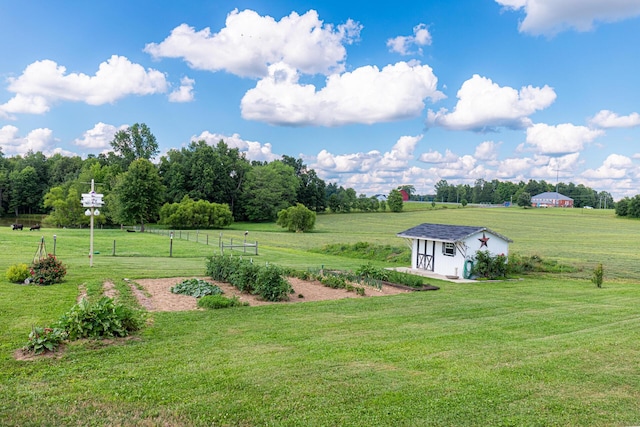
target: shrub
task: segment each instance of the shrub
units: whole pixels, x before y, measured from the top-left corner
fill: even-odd
[[[175,294],[182,294],[192,296],[198,298],[208,295],[218,295],[224,293],[219,287],[201,279],[191,278],[193,279],[187,279],[176,285],[171,288],[171,292]]]
[[[53,254],[48,254],[47,256],[34,262],[31,266],[30,272],[34,283],[38,285],[49,285],[61,282],[66,274],[66,268]]]
[[[37,355],[48,351],[52,352],[56,351],[62,342],[67,339],[68,334],[64,329],[56,328],[51,328],[33,327],[28,339],[27,343],[23,348],[24,351],[32,352]]]
[[[250,261],[243,261],[239,262],[237,268],[230,276],[228,281],[235,287],[242,292],[254,293],[255,286],[260,268],[257,264],[254,264]]]
[[[507,267],[507,257],[502,254],[494,256],[493,257],[489,251],[477,251],[475,257],[475,261],[473,269],[473,273],[478,277],[488,279],[494,279],[506,277]]]
[[[201,308],[214,309],[218,309],[232,307],[244,306],[248,306],[249,304],[245,302],[241,302],[237,296],[234,296],[230,298],[225,297],[222,295],[207,295],[199,299],[197,305]]]
[[[287,228],[289,231],[302,232],[308,231],[314,229],[316,218],[316,213],[312,211],[299,202],[296,206],[292,206],[286,209],[279,211],[277,215],[277,224],[283,228]]]
[[[283,276],[281,269],[274,265],[268,265],[260,269],[256,279],[255,289],[253,293],[258,295],[265,300],[273,302],[287,300],[293,289],[286,279]]]
[[[216,256],[209,257],[206,264],[206,274],[210,276],[213,280],[230,283],[231,275],[238,269],[241,259],[237,257],[214,255]]]
[[[69,311],[62,316],[58,324],[59,327],[67,331],[70,339],[87,338],[97,338],[124,337],[142,328],[145,320],[142,312],[121,304],[116,304],[113,299],[107,297],[103,297],[94,303],[90,303],[84,298]]]
[[[23,283],[30,275],[30,271],[28,265],[24,263],[20,263],[12,265],[7,269],[6,273],[6,277],[9,282],[16,283]]]
[[[603,280],[603,273],[604,275],[603,267],[602,263],[599,263],[595,268],[593,272],[592,282],[599,288],[603,287],[602,286]]]
[[[347,283],[345,278],[340,275],[334,275],[333,274],[329,275],[321,276],[320,281],[324,286],[335,289],[342,289],[346,288]]]

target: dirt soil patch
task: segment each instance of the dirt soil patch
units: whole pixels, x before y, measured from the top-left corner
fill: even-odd
[[[216,282],[209,279],[202,278],[220,287],[226,297],[237,296],[241,302],[248,302],[250,306],[256,306],[270,304],[286,304],[348,298],[363,298],[398,294],[412,292],[408,290],[385,285],[380,290],[370,287],[365,287],[365,296],[360,296],[353,292],[349,292],[343,289],[334,289],[324,286],[316,281],[305,281],[294,278],[288,279],[294,290],[288,301],[278,302],[261,301],[257,296],[239,292],[236,288],[226,283]],[[135,281],[144,288],[150,296],[143,304],[149,311],[181,311],[197,309],[197,301],[195,297],[171,293],[170,289],[189,277],[180,278],[142,279]]]

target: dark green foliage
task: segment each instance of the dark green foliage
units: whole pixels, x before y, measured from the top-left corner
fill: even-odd
[[[245,302],[241,302],[237,296],[234,296],[230,298],[225,297],[221,295],[208,295],[199,299],[197,303],[198,307],[202,308],[211,309],[217,309],[233,307],[248,306],[249,304]]]
[[[266,301],[283,301],[289,299],[289,294],[293,293],[293,289],[287,280],[283,277],[282,270],[276,266],[271,264],[264,267],[260,268],[256,280],[254,293],[258,295]]]
[[[537,272],[549,273],[572,272],[577,271],[576,267],[560,264],[555,260],[544,259],[537,255],[525,256],[514,253],[510,253],[508,257],[507,268],[507,275],[523,274]]]
[[[395,189],[389,193],[387,200],[387,204],[391,212],[397,213],[403,211],[403,202],[402,195],[399,190]]]
[[[602,263],[598,263],[593,272],[592,281],[598,288],[602,288],[603,278],[604,272]]]
[[[341,275],[337,274],[329,274],[320,277],[320,281],[324,286],[335,289],[342,289],[346,288],[347,283],[346,278]]]
[[[418,288],[424,285],[423,278],[419,276],[373,266],[370,263],[359,267],[355,273],[365,279],[369,279],[388,282]]]
[[[198,298],[208,295],[218,295],[224,293],[219,287],[201,279],[191,278],[193,279],[187,279],[176,285],[171,288],[171,292],[175,294],[182,294],[192,296]]]
[[[52,328],[32,327],[32,331],[29,335],[28,342],[23,348],[24,351],[32,352],[37,355],[48,351],[52,352],[56,351],[62,342],[67,339],[68,334],[64,329],[56,328]]]
[[[66,268],[56,257],[49,253],[47,256],[34,262],[31,266],[30,274],[31,273],[33,283],[43,286],[61,282],[66,274]]]
[[[475,259],[472,274],[479,278],[490,279],[506,278],[507,268],[507,257],[502,254],[494,256],[488,251],[477,251],[475,255]]]
[[[274,265],[260,266],[254,265],[250,260],[246,260],[239,257],[213,256],[207,260],[206,268],[207,274],[211,276],[213,280],[227,282],[242,291],[257,295],[268,301],[279,301],[286,300],[288,296],[293,290],[284,277],[284,271]]]
[[[523,207],[530,207],[531,205],[531,196],[532,195],[527,192],[522,192],[518,195],[517,200],[517,202],[518,206]]]
[[[633,197],[626,197],[617,202],[616,205],[615,211],[618,216],[624,216],[632,218],[640,218],[640,195],[637,195]]]
[[[8,281],[14,283],[21,283],[25,281],[30,275],[30,271],[28,265],[23,263],[14,264],[9,267],[6,272],[5,276]]]
[[[70,339],[89,338],[100,338],[123,337],[128,336],[129,334],[142,328],[145,320],[142,312],[121,304],[114,303],[114,300],[108,297],[103,297],[94,303],[90,303],[84,298],[61,317],[58,326],[68,332]]]
[[[352,258],[401,264],[410,264],[411,250],[406,246],[399,247],[388,245],[377,245],[366,242],[358,242],[354,244],[332,244],[326,245],[319,249],[313,249],[311,252],[342,256]]]
[[[194,201],[186,195],[180,203],[164,204],[160,210],[160,223],[175,228],[189,228],[193,229],[206,228],[222,228],[230,225],[233,221],[232,213],[228,205],[213,203],[203,200]]]
[[[277,215],[277,224],[283,228],[287,228],[289,231],[302,232],[309,231],[314,228],[316,219],[316,213],[307,208],[303,204],[299,203],[295,206],[292,206],[286,209],[279,211]]]
[[[234,270],[227,281],[242,292],[254,293],[255,289],[255,285],[258,279],[258,275],[261,268],[260,266],[249,261],[244,261],[239,263],[235,271]]]

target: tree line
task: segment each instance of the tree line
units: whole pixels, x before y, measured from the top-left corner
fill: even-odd
[[[357,196],[354,189],[327,183],[299,159],[285,155],[280,159],[269,162],[250,161],[236,148],[230,148],[222,139],[214,147],[203,141],[193,141],[186,147],[170,150],[155,163],[151,162],[159,153],[156,138],[145,124],[136,124],[117,132],[111,142],[111,151],[83,158],[58,154],[47,157],[40,152],[29,152],[22,156],[5,157],[0,150],[0,215],[45,214],[51,226],[83,226],[90,222],[81,203],[81,194],[89,192],[90,182],[94,180],[96,192],[104,194],[104,204],[95,220],[99,224],[145,224],[159,220],[173,226],[182,223],[184,227],[227,226],[231,220],[259,222],[276,220],[279,212],[292,206],[302,205],[313,212],[323,212],[328,209],[333,212],[374,211],[386,208],[378,199],[363,195]]]
[[[542,180],[530,180],[526,183],[522,181],[517,183],[506,181],[477,179],[473,186],[468,184],[450,184],[445,180],[440,180],[435,186],[436,195],[426,196],[426,198],[438,202],[460,203],[464,205],[468,203],[479,204],[503,204],[507,202],[523,206],[529,206],[533,196],[545,192],[558,192],[574,200],[574,207],[581,207],[588,206],[598,208],[614,208],[615,204],[612,195],[604,190],[599,192],[581,184],[567,183],[559,183],[555,185]],[[424,196],[412,195],[412,199],[425,198]]]

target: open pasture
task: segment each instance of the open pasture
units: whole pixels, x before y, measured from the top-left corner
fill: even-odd
[[[123,279],[203,275],[205,258],[216,251],[219,231],[210,231],[209,246],[191,236],[173,241],[173,257],[169,257],[169,237],[157,234],[95,229],[94,267],[89,269],[88,250],[89,231],[42,229],[38,234],[0,229],[0,273],[15,262],[30,262],[44,236],[47,252],[53,252],[53,237],[56,233],[56,255],[69,267],[65,283],[46,287],[22,286],[0,281],[0,424],[11,426],[46,425],[201,425],[205,426],[264,425],[436,426],[465,425],[638,425],[640,421],[640,317],[638,307],[640,275],[636,266],[638,221],[616,219],[611,212],[573,210],[467,209],[423,209],[422,205],[407,204],[405,213],[319,215],[316,233],[286,233],[274,224],[237,224],[222,233],[225,238],[257,240],[261,248],[257,260],[302,268],[356,268],[362,261],[306,252],[327,243],[368,241],[383,244],[403,245],[395,233],[423,222],[484,225],[515,240],[510,250],[584,267],[579,273],[532,277],[520,281],[486,282],[466,285],[437,282],[441,290],[384,297],[218,310],[153,314],[152,323],[135,339],[110,344],[90,341],[70,343],[60,357],[16,362],[12,352],[24,344],[32,325],[49,325],[74,304],[80,284],[87,287],[90,297],[98,294],[105,278],[121,284]],[[605,265],[605,286],[600,290],[589,282],[590,271],[597,261]],[[111,253],[116,240],[116,257]]]

